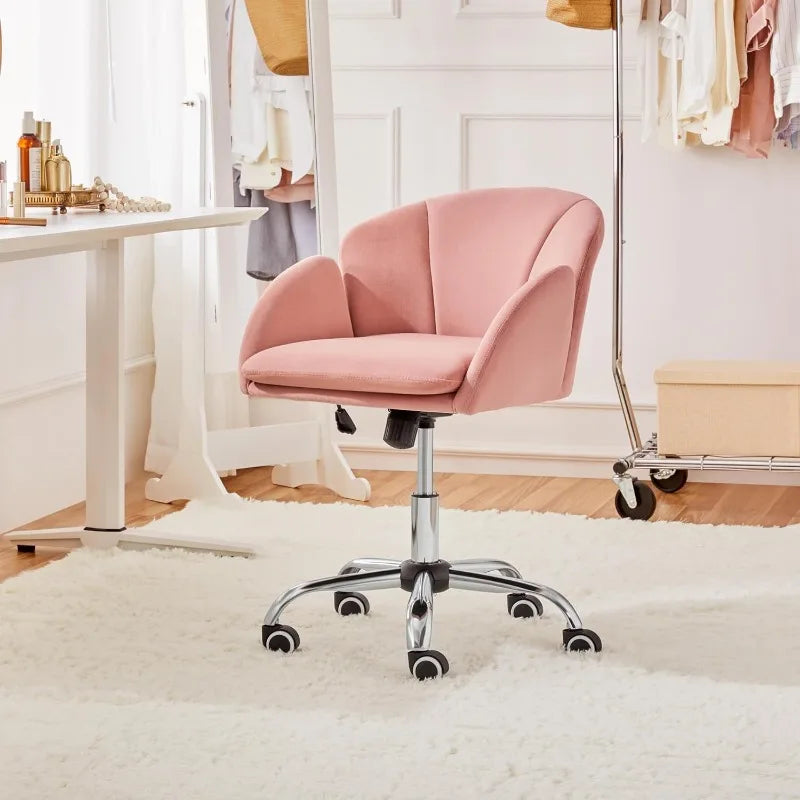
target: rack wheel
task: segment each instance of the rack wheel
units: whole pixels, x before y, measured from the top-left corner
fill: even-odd
[[[544,612],[543,606],[540,600],[534,595],[522,593],[513,593],[507,595],[507,601],[508,613],[515,618],[523,618],[527,619],[532,618],[541,617]]]
[[[434,650],[419,650],[417,651],[409,651],[408,656],[409,668],[411,673],[417,680],[421,681],[443,677],[449,670],[449,663],[447,659],[441,652]]]
[[[564,649],[568,652],[600,652],[602,649],[602,643],[600,637],[595,633],[588,629],[565,629],[563,632],[563,643]]]
[[[651,488],[637,479],[633,479],[633,487],[637,501],[637,505],[634,509],[630,507],[619,489],[615,497],[615,507],[619,517],[640,520],[646,520],[650,519],[655,511],[656,505],[656,500],[655,495]]]
[[[366,596],[360,593],[355,593],[338,591],[334,593],[334,607],[337,613],[342,616],[359,615],[365,615],[369,613],[370,609],[370,605]]]
[[[300,638],[298,632],[292,627],[278,624],[276,625],[270,625],[264,624],[262,627],[262,643],[265,648],[274,652],[282,652],[288,654],[293,652],[300,646]]]
[[[686,483],[688,478],[688,471],[681,469],[669,470],[671,469],[652,469],[650,472],[650,478],[651,482],[656,488],[665,493],[674,493],[680,491]]]

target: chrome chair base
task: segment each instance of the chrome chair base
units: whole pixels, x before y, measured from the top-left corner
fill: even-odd
[[[405,561],[377,558],[359,558],[346,563],[337,575],[300,584],[286,591],[275,600],[266,613],[262,627],[262,643],[269,650],[290,653],[299,648],[300,638],[296,630],[279,622],[282,613],[292,602],[307,594],[323,591],[334,592],[334,610],[341,615],[369,613],[369,602],[363,592],[381,589],[403,589],[409,592],[406,614],[406,644],[410,672],[418,679],[441,677],[449,671],[449,663],[442,653],[431,649],[434,602],[435,594],[451,589],[500,593],[507,594],[507,611],[512,617],[523,618],[540,617],[543,612],[542,599],[551,602],[563,615],[567,623],[562,636],[565,650],[599,652],[602,648],[601,639],[592,631],[584,628],[576,610],[562,594],[544,585],[524,580],[516,567],[505,561],[493,559],[472,559],[448,562],[438,558],[438,496],[432,490],[432,423],[428,429],[420,426],[419,461],[417,489],[412,496],[412,558]]]

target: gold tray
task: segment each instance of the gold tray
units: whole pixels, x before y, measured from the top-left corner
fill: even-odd
[[[97,208],[101,213],[106,209],[105,200],[100,200],[99,193],[93,189],[88,189],[80,184],[72,187],[69,192],[25,192],[26,207],[41,208],[52,208],[54,214],[60,213],[65,214],[68,208]],[[9,202],[13,203],[13,191]]]

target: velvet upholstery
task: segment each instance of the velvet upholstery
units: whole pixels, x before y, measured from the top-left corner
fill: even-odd
[[[264,293],[252,314],[245,333],[240,358],[242,388],[248,394],[423,411],[444,411],[471,414],[486,410],[558,399],[571,391],[590,278],[603,236],[602,213],[590,199],[557,189],[517,188],[478,190],[445,196],[391,211],[354,228],[342,242],[341,271],[333,260],[316,256],[290,268]]]
[[[428,395],[455,392],[460,387],[481,340],[476,337],[456,337],[431,334],[405,333],[302,341],[266,349],[247,359],[242,365],[241,372],[245,378],[272,385],[345,391],[357,385],[361,391]],[[336,364],[335,372],[329,367]]]

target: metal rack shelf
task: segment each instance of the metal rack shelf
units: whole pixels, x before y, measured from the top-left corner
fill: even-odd
[[[614,0],[614,17],[612,29],[613,119],[614,152],[613,161],[613,204],[612,233],[613,289],[612,368],[614,380],[631,447],[631,453],[615,462],[613,479],[618,488],[615,506],[620,516],[639,519],[649,519],[656,509],[656,496],[650,487],[633,476],[630,472],[637,469],[649,469],[652,483],[663,492],[678,492],[685,484],[688,470],[758,470],[780,472],[800,472],[800,458],[743,456],[734,457],[710,455],[694,456],[659,454],[656,433],[643,444],[625,380],[623,366],[623,194],[624,190],[623,89],[623,49],[622,36],[623,0]]]

